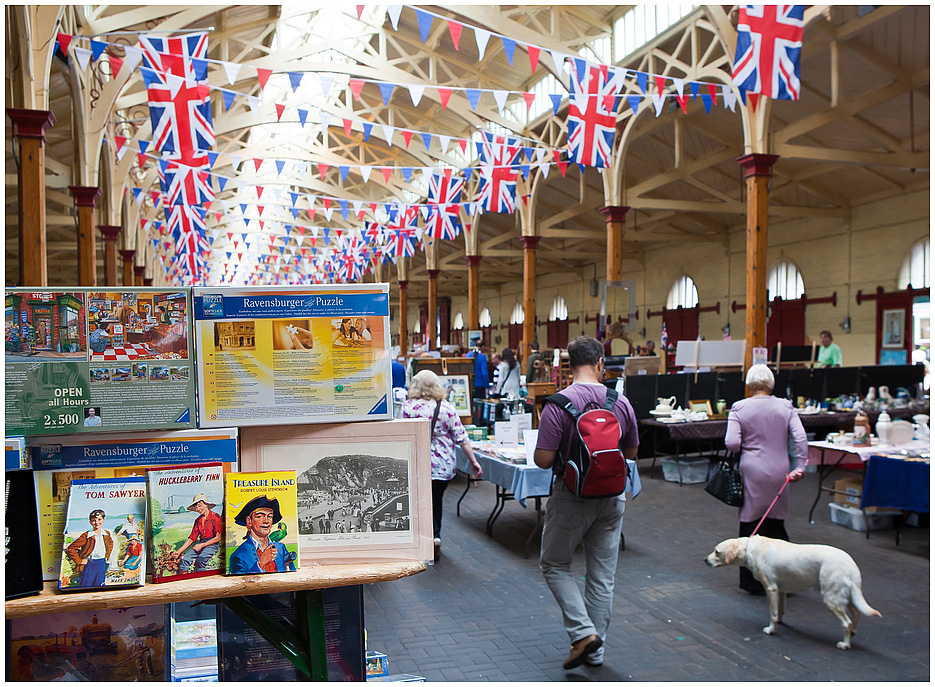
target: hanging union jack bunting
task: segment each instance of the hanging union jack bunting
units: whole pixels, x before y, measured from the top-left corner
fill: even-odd
[[[430,213],[424,228],[425,234],[430,237],[451,240],[455,239],[460,232],[459,205],[464,184],[464,178],[460,176],[453,176],[453,169],[444,169],[442,174],[436,173],[431,176],[428,186],[428,203],[431,204]]]
[[[609,167],[612,154],[616,125],[617,94],[620,88],[619,80],[611,73],[606,65],[593,65],[582,59],[575,59],[570,81],[569,107],[567,123],[568,129],[568,145],[570,162],[600,168]]]
[[[752,5],[740,5],[737,46],[733,71],[733,84],[749,93],[765,95],[777,99],[799,100],[800,88],[800,62],[804,22],[804,5],[780,5],[774,6]]]
[[[483,142],[478,144],[480,160],[480,177],[479,202],[483,211],[503,213],[511,213],[515,210],[516,182],[518,174],[518,158],[522,149],[517,140],[482,131]]]

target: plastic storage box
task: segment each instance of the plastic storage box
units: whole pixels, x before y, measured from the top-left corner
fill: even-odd
[[[707,458],[699,460],[685,460],[679,461],[669,458],[661,458],[660,462],[663,472],[664,481],[679,482],[679,473],[681,473],[681,480],[683,484],[691,484],[707,482],[710,462]]]
[[[892,529],[895,525],[895,518],[900,515],[900,511],[890,510],[883,510],[865,514],[858,508],[833,502],[829,502],[831,522],[858,531],[867,531],[868,527],[872,531],[877,530]]]
[[[389,676],[388,656],[383,653],[375,651],[366,651],[365,655],[366,669],[366,675],[368,680],[374,677]]]

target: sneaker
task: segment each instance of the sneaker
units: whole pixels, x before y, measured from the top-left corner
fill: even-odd
[[[434,560],[438,560],[440,556],[441,544],[441,538],[434,538],[433,542],[434,550]]]
[[[586,662],[587,654],[592,653],[602,646],[602,640],[596,633],[582,638],[572,643],[570,654],[563,664],[563,669],[570,670],[579,666]]]
[[[585,655],[585,663],[590,666],[598,667],[603,665],[603,654],[598,651],[594,651]]]

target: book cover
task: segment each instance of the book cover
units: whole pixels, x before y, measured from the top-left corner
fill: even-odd
[[[221,461],[180,467],[156,468],[147,469],[148,500],[151,537],[151,558],[154,583],[213,575],[222,573],[224,525],[223,518],[224,470]]]
[[[299,558],[296,477],[295,470],[246,473],[227,473],[225,493],[226,570],[228,574],[241,574],[294,571],[297,567]]]
[[[8,621],[7,645],[10,652],[7,656],[10,680],[43,682],[88,681],[97,683],[146,681],[161,682],[167,680],[165,655],[166,637],[166,604],[136,607],[89,610],[15,618]]]
[[[137,586],[145,583],[146,555],[144,544],[146,499],[146,477],[128,477],[115,479],[75,479],[71,484],[65,527],[59,590],[75,590],[108,587]]]

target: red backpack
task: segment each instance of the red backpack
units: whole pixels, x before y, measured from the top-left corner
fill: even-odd
[[[628,466],[619,446],[622,435],[621,425],[612,410],[618,397],[615,390],[609,389],[603,407],[594,402],[587,403],[583,411],[579,411],[569,398],[559,393],[547,397],[546,401],[561,407],[573,417],[576,428],[576,434],[571,443],[570,456],[562,456],[564,467],[564,479],[567,489],[580,498],[602,498],[616,496],[625,491],[628,474]]]

